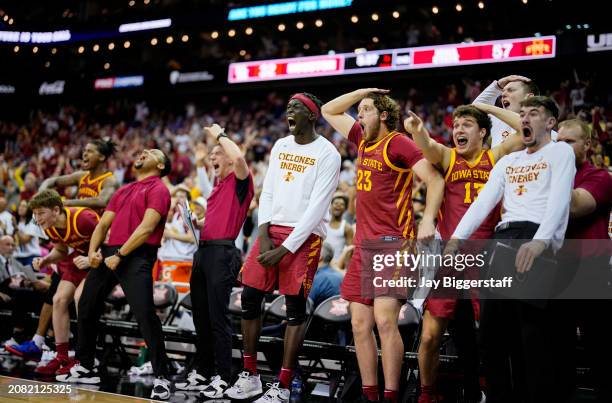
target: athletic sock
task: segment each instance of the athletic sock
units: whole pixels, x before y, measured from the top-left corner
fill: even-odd
[[[398,392],[395,390],[384,389],[384,398],[388,400],[392,403],[398,403]]]
[[[291,384],[293,371],[292,369],[282,367],[280,372],[279,375],[279,381],[281,388],[289,389]]]
[[[257,374],[257,355],[250,355],[244,354],[243,359],[244,365],[243,365],[245,369],[247,369],[250,373],[254,375]]]
[[[42,349],[45,339],[43,336],[36,334],[35,334],[32,339],[32,341],[36,344],[38,348]]]
[[[374,385],[370,386],[363,385],[362,388],[363,393],[369,401],[379,401],[379,394],[378,385]]]
[[[67,342],[63,343],[56,343],[57,359],[60,361],[64,362],[68,362],[69,360],[69,356],[68,352],[69,348],[69,344],[70,343]]]

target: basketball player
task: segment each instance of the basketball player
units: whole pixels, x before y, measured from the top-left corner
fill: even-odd
[[[378,354],[373,329],[376,323],[381,342],[382,360],[385,383],[384,398],[394,402],[398,400],[399,381],[404,348],[398,328],[398,315],[403,301],[387,296],[372,298],[366,295],[361,286],[362,255],[361,242],[412,239],[416,234],[412,202],[412,179],[414,173],[428,185],[426,207],[418,232],[419,239],[428,240],[433,238],[435,231],[434,221],[440,206],[444,192],[444,180],[432,165],[427,161],[412,140],[395,130],[400,117],[399,105],[386,94],[386,90],[367,88],[342,95],[323,106],[323,115],[332,127],[358,147],[357,173],[356,184],[357,189],[356,214],[358,218],[352,259],[341,288],[341,296],[350,302],[353,331],[364,396],[370,401],[379,401],[377,372]],[[358,102],[358,120],[345,113]]]
[[[488,181],[457,226],[446,249],[446,254],[456,250],[459,240],[469,239],[503,198],[501,222],[496,226],[494,239],[504,240],[518,248],[514,264],[518,273],[531,271],[534,260],[548,249],[559,250],[563,242],[568,220],[573,180],[576,172],[574,154],[571,147],[560,142],[551,142],[551,130],[557,124],[558,108],[551,98],[536,96],[521,101],[521,137],[526,149],[509,154],[498,162],[491,171]],[[487,386],[487,402],[565,402],[569,396],[560,396],[559,380],[561,375],[556,363],[559,358],[559,351],[555,351],[556,339],[565,339],[560,330],[566,320],[553,301],[549,301],[544,308],[517,300],[490,299],[483,299],[480,325]]]
[[[495,163],[506,154],[523,148],[521,137],[516,134],[488,151],[483,148],[490,134],[491,120],[487,113],[502,117],[511,122],[515,131],[520,133],[520,120],[518,115],[513,112],[485,104],[461,105],[453,112],[453,141],[456,147],[451,148],[441,144],[431,138],[421,119],[411,111],[404,123],[404,128],[412,135],[415,142],[429,162],[441,169],[446,183],[443,202],[437,227],[443,241],[449,239],[456,226],[486,182]],[[449,323],[454,318],[459,299],[428,298],[425,306],[419,350],[419,365],[421,384],[421,392],[419,403],[436,402],[435,388],[441,341]],[[478,383],[478,362],[475,330],[472,321],[468,323],[456,323],[457,333],[466,333],[455,337],[457,345],[467,341],[466,351],[459,351],[461,358],[469,366],[465,370],[467,401],[480,401],[480,389]],[[498,210],[491,213],[472,237],[472,239],[490,239],[499,220]],[[473,297],[474,319],[479,320],[479,302]]]
[[[119,184],[112,173],[106,169],[106,163],[115,151],[115,144],[111,141],[97,139],[89,142],[83,151],[82,158],[81,170],[72,174],[48,178],[40,185],[40,191],[47,189],[79,185],[76,199],[64,200],[62,204],[66,207],[88,207],[95,210],[97,214],[101,215],[111,196],[117,189]],[[38,326],[35,334],[31,340],[11,348],[12,352],[20,356],[37,356],[42,354],[42,347],[44,343],[44,337],[51,323],[53,297],[59,284],[60,279],[54,273],[52,281],[40,313]],[[74,294],[75,301],[77,302],[83,287],[78,287]],[[69,266],[74,263],[68,260],[65,264]]]
[[[328,219],[328,210],[332,196],[338,185],[341,159],[339,153],[329,141],[315,131],[315,125],[320,115],[320,101],[313,95],[306,93],[298,93],[291,98],[287,105],[286,114],[290,135],[277,141],[273,147],[259,203],[259,236],[247,258],[238,279],[244,286],[242,297],[242,332],[244,347],[244,370],[232,387],[226,390],[226,395],[232,399],[245,399],[262,393],[262,385],[257,369],[257,343],[261,330],[261,307],[265,294],[272,292],[277,284],[280,292],[286,298],[287,326],[285,334],[283,361],[278,380],[257,402],[262,403],[286,403],[289,399],[289,390],[300,347],[303,341],[306,312],[306,302],[318,264],[322,241],[325,236],[325,223]]]
[[[46,256],[42,258],[35,258],[32,265],[36,270],[57,262],[61,278],[53,298],[52,313],[53,325],[57,355],[44,366],[36,368],[36,372],[42,375],[55,375],[59,369],[70,364],[68,353],[69,347],[70,326],[69,307],[73,300],[75,291],[83,281],[87,274],[89,266],[87,254],[91,236],[99,220],[99,216],[91,209],[83,208],[64,207],[60,196],[56,191],[48,189],[39,192],[29,202],[36,221],[54,244],[53,250]]]
[[[520,102],[529,97],[540,95],[539,90],[535,82],[526,77],[518,75],[510,75],[494,81],[474,100],[473,104],[480,103],[494,105],[499,97],[501,97],[501,104],[503,108],[518,114],[520,111]],[[514,132],[513,128],[505,122],[493,114],[490,115],[492,121],[491,136],[491,148],[498,145]],[[553,130],[551,134],[552,141],[556,141],[557,133]]]

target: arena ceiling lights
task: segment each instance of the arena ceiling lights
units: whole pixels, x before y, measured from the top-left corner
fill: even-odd
[[[554,58],[556,54],[556,36],[540,36],[535,37],[431,46],[335,54],[306,57],[231,63],[228,72],[228,83],[239,83],[287,79],[381,72],[478,64],[495,63],[512,61]]]
[[[234,8],[229,11],[227,20],[231,21],[246,20],[260,18],[270,17],[308,12],[348,7],[352,5],[352,0],[304,0],[300,1],[293,1],[280,3],[264,4],[248,7]]]
[[[169,18],[165,18],[167,19],[154,20],[139,22],[123,24],[119,26],[119,32],[123,33],[156,29],[167,28],[172,25],[172,20]]]

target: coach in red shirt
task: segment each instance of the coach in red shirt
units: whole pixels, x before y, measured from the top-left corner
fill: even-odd
[[[194,321],[197,337],[197,358],[194,368],[185,382],[175,383],[176,389],[189,390],[198,390],[204,398],[221,398],[230,381],[232,354],[232,331],[228,308],[228,303],[232,287],[235,283],[241,264],[241,253],[234,243],[246,218],[249,207],[254,195],[254,186],[253,179],[241,150],[225,133],[219,125],[215,124],[204,129],[208,137],[208,144],[216,144],[211,150],[210,159],[215,171],[216,184],[207,201],[207,210],[204,223],[200,233],[200,246],[193,259],[193,268],[190,284]]]
[[[171,199],[169,191],[160,178],[170,172],[171,162],[162,151],[155,149],[145,149],[134,163],[137,181],[121,187],[111,198],[102,217],[92,236],[89,247],[89,258],[91,269],[87,276],[78,309],[78,332],[77,359],[81,362],[70,370],[69,376],[64,376],[61,380],[71,382],[96,383],[99,377],[93,363],[96,349],[97,330],[105,299],[118,282],[124,290],[128,302],[151,354],[152,365],[156,377],[151,398],[166,399],[170,397],[170,386],[167,378],[168,366],[161,324],[155,312],[151,273],[162,237]],[[107,241],[103,244],[110,228],[110,234]]]
[[[608,284],[610,280],[610,259],[611,243],[608,233],[608,227],[612,202],[612,178],[606,170],[593,167],[586,157],[591,145],[591,132],[587,124],[577,118],[559,123],[558,141],[564,141],[571,145],[575,152],[577,169],[570,207],[570,219],[566,234],[566,242],[572,253],[580,253],[580,262],[573,284],[577,285],[578,297],[588,299],[572,301],[572,310],[584,339],[585,349],[599,402],[612,402],[612,387],[609,381],[607,367],[612,360],[612,351],[607,347],[609,340],[605,315],[612,311],[612,293]]]

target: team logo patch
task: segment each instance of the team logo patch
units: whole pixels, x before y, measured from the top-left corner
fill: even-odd
[[[290,182],[294,180],[295,178],[292,173],[293,172],[287,172],[283,177],[286,182]]]
[[[527,190],[524,185],[519,185],[515,191],[515,192],[518,196],[522,196],[523,194],[527,192]]]

